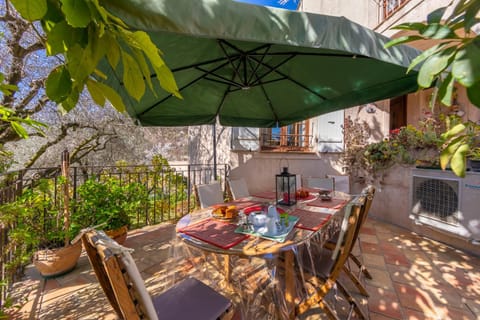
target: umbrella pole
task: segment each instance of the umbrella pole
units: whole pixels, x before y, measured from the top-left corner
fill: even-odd
[[[216,135],[216,124],[215,122],[212,126],[213,144],[213,162],[214,178],[215,182],[217,179],[217,159],[216,150],[217,146]]]

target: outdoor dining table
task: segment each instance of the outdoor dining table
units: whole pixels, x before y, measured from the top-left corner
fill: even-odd
[[[344,206],[351,197],[347,194],[335,191],[331,201],[322,201],[317,196],[309,198],[305,201],[298,201],[296,205],[288,207],[284,206],[277,206],[278,210],[286,212],[292,217],[297,217],[295,225],[284,239],[272,239],[255,235],[240,233],[237,221],[225,221],[212,217],[213,207],[198,210],[186,215],[180,219],[176,226],[177,235],[188,245],[209,253],[224,255],[225,259],[223,271],[226,279],[230,282],[230,265],[228,261],[231,256],[246,257],[264,257],[278,254],[282,256],[283,265],[285,266],[284,279],[285,286],[284,297],[289,319],[295,318],[295,254],[296,248],[313,239],[321,244],[338,231]],[[223,205],[235,205],[238,209],[247,212],[251,207],[273,204],[272,199],[253,197],[246,198],[222,204]]]

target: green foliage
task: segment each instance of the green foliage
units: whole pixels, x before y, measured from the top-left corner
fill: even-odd
[[[107,177],[100,179],[94,177],[89,179],[82,185],[78,189],[79,198],[75,209],[82,224],[93,226],[103,224],[101,228],[109,230],[117,229],[125,225],[130,226],[132,220],[140,209],[144,208],[146,197],[146,189],[143,184],[136,182],[132,182],[124,183],[119,179],[115,177]]]
[[[434,86],[434,91],[431,102],[432,109],[437,99],[443,104],[451,107],[455,92],[455,83],[458,83],[466,88],[468,98],[475,106],[480,107],[480,35],[471,34],[471,28],[479,23],[480,1],[476,0],[461,0],[456,5],[449,16],[444,15],[448,7],[442,7],[429,14],[425,23],[403,23],[394,28],[399,29],[413,31],[414,35],[402,37],[389,42],[387,46],[421,40],[440,40],[438,44],[426,50],[411,63],[409,70],[422,63],[418,77],[418,83],[421,88],[427,88]],[[466,123],[449,126],[449,130],[442,136],[446,141],[441,152],[440,163],[444,170],[449,164],[454,173],[461,177],[465,177],[467,157],[478,144],[472,137],[471,132],[479,132],[473,123],[467,121]]]
[[[445,144],[440,156],[440,163],[442,168],[445,169],[449,163],[453,171],[457,176],[464,177],[466,172],[466,165],[467,157],[470,157],[474,159],[480,159],[480,125],[471,121],[463,122],[462,123],[458,117],[447,118],[447,131],[441,135],[445,142]]]
[[[46,125],[40,122],[33,120],[28,117],[22,118],[15,116],[15,111],[0,105],[0,117],[1,121],[9,123],[18,135],[23,138],[28,138],[28,134],[26,128],[25,129],[24,124],[33,128],[38,132],[43,134],[42,127],[46,127]],[[4,83],[4,75],[0,72],[0,91],[5,95],[10,95],[17,90],[18,87]]]
[[[440,152],[440,147],[443,141],[442,137],[437,133],[440,129],[437,121],[432,118],[428,118],[421,123],[421,129],[415,127],[410,125],[390,131],[390,136],[382,141],[374,143],[368,143],[369,130],[367,125],[354,122],[349,118],[347,118],[345,130],[346,142],[346,150],[343,157],[343,163],[347,170],[357,176],[368,176],[373,179],[378,172],[389,168],[395,164],[406,165],[438,165],[438,159]]]
[[[387,47],[403,43],[421,40],[441,40],[438,44],[426,50],[411,63],[409,70],[421,64],[418,79],[419,86],[423,88],[430,88],[433,84],[438,92],[439,99],[449,107],[452,103],[452,94],[455,81],[467,88],[467,93],[471,102],[480,108],[480,96],[478,92],[480,88],[480,35],[475,36],[471,35],[471,27],[480,21],[477,17],[480,10],[479,0],[462,0],[454,7],[450,16],[445,16],[447,7],[441,7],[428,15],[427,22],[403,23],[393,28],[403,30],[414,31],[414,35],[402,37],[388,42]]]
[[[122,75],[123,82],[129,95],[139,101],[145,93],[146,85],[153,91],[150,68],[157,74],[161,88],[180,98],[178,89],[172,74],[163,61],[160,51],[151,40],[147,33],[140,31],[132,31],[122,20],[108,12],[98,0],[10,0],[22,17],[31,22],[40,21],[46,36],[45,48],[48,55],[62,55],[64,63],[51,72],[46,83],[46,91],[49,98],[61,105],[64,110],[69,111],[75,107],[85,86],[95,102],[103,107],[107,99],[120,112],[125,112],[125,106],[121,97],[114,89],[100,82],[107,77],[96,68],[103,59],[107,61],[111,67]]]
[[[81,225],[81,220],[78,220],[76,225],[71,224],[67,231],[64,224],[63,200],[59,195],[65,181],[61,178],[56,185],[53,181],[46,179],[41,179],[34,187],[24,191],[24,192],[16,201],[1,205],[0,210],[2,214],[0,217],[0,222],[10,230],[7,248],[3,249],[13,252],[12,256],[13,260],[9,262],[7,268],[9,272],[14,272],[17,268],[30,262],[33,252],[40,248],[57,248],[63,246],[67,236],[71,239],[86,225]]]

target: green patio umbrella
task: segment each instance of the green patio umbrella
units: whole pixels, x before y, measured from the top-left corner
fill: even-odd
[[[162,52],[167,65],[173,72],[183,99],[179,99],[170,95],[157,86],[154,92],[148,91],[139,103],[129,98],[118,76],[106,67],[104,71],[108,76],[108,82],[120,93],[126,102],[128,113],[143,126],[176,126],[212,124],[218,119],[220,124],[228,126],[261,127],[282,126],[333,111],[409,93],[417,89],[417,71],[406,74],[407,66],[419,53],[416,49],[401,45],[385,50],[384,45],[389,39],[342,17],[338,17],[257,6],[225,0],[104,0],[104,4],[108,10],[122,18],[126,23],[136,29],[147,31]]]

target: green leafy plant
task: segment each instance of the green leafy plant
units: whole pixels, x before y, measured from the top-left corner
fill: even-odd
[[[396,164],[405,165],[419,164],[433,166],[438,165],[438,159],[440,152],[440,147],[443,141],[437,132],[438,128],[433,119],[427,119],[422,122],[422,128],[417,128],[411,125],[392,130],[389,137],[379,142],[371,143],[368,142],[368,127],[363,124],[347,119],[346,124],[346,137],[352,137],[346,139],[346,151],[343,156],[343,163],[348,172],[356,176],[365,176],[375,179],[377,173],[389,168]]]
[[[98,179],[94,177],[89,179],[82,185],[78,189],[79,199],[77,200],[75,209],[82,222],[90,226],[101,225],[103,229],[110,230],[117,229],[124,226],[130,226],[131,220],[145,204],[146,197],[146,189],[144,185],[140,183],[134,182],[123,183],[118,179],[114,177],[109,177],[102,179]]]
[[[421,64],[418,77],[418,83],[421,88],[427,88],[434,87],[432,98],[430,102],[432,109],[438,99],[445,106],[451,106],[454,99],[455,84],[458,83],[466,89],[470,102],[480,108],[480,35],[476,35],[471,32],[472,27],[479,23],[480,2],[476,0],[461,0],[454,6],[450,15],[446,16],[448,6],[439,8],[428,14],[426,22],[403,23],[393,28],[414,32],[415,34],[394,39],[388,43],[387,47],[403,43],[422,40],[437,40],[437,44],[426,50],[411,62],[409,70],[417,67]],[[447,141],[444,145],[440,160],[442,169],[446,169],[449,164],[455,174],[461,177],[465,177],[467,156],[474,145],[472,145],[471,132],[478,130],[468,121],[448,128],[442,137]]]
[[[472,121],[462,122],[457,118],[447,119],[447,131],[442,136],[446,142],[440,156],[440,162],[443,169],[449,164],[455,174],[461,177],[464,177],[466,172],[466,163],[467,157],[480,158],[478,151],[480,147],[480,125]]]
[[[0,216],[0,221],[6,228],[10,230],[9,235],[8,249],[13,252],[13,259],[7,264],[7,269],[12,272],[18,268],[30,262],[34,251],[41,249],[51,249],[61,247],[65,245],[65,239],[73,239],[82,228],[86,226],[81,219],[76,218],[73,213],[70,218],[72,222],[67,230],[65,226],[64,219],[63,202],[61,198],[57,196],[65,181],[61,177],[56,185],[52,180],[46,179],[41,179],[33,187],[26,190],[16,201],[1,205],[0,210],[2,213]]]
[[[122,80],[129,95],[138,101],[144,94],[147,86],[153,91],[150,68],[156,73],[161,87],[176,96],[181,97],[172,74],[162,59],[160,51],[151,40],[147,33],[140,31],[133,31],[118,17],[112,14],[97,0],[9,0],[25,20],[32,22],[41,22],[32,26],[37,33],[44,41],[46,53],[51,56],[60,55],[62,63],[50,73],[46,82],[46,92],[48,97],[62,106],[64,110],[68,111],[74,108],[85,86],[97,105],[104,106],[107,100],[120,112],[126,111],[121,97],[114,89],[99,81],[107,76],[96,68],[102,60],[107,62],[111,67],[122,75]],[[42,30],[38,30],[38,26],[42,26]]]

